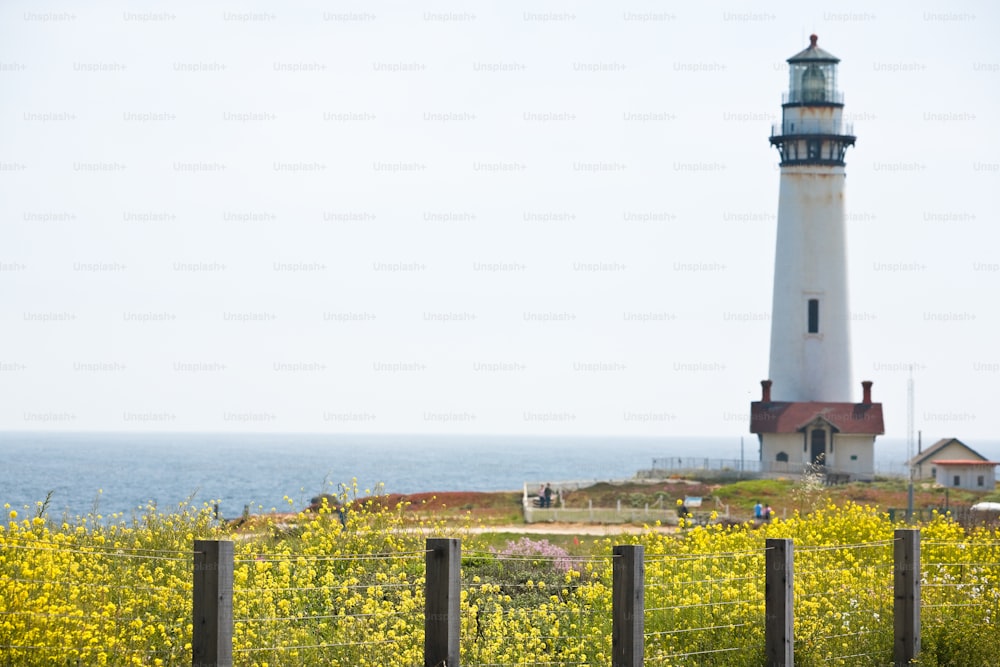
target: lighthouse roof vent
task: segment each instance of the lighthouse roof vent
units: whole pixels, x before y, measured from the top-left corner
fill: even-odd
[[[817,46],[818,36],[813,33],[810,37],[810,46],[804,50],[787,59],[787,63],[839,63],[840,59]]]

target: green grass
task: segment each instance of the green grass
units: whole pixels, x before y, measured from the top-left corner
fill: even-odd
[[[1000,491],[995,491],[977,498],[974,502],[1000,502]]]
[[[713,492],[723,502],[731,505],[750,509],[758,501],[765,503],[787,498],[788,494],[792,491],[795,485],[793,481],[784,479],[760,479],[742,481],[720,487]]]

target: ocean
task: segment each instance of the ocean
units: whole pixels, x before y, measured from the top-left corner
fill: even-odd
[[[32,508],[51,491],[50,517],[86,515],[95,509],[105,517],[118,512],[129,518],[135,510],[153,502],[162,510],[170,510],[185,501],[218,503],[223,517],[237,517],[247,505],[253,513],[290,507],[284,497],[292,498],[294,509],[302,509],[313,496],[356,479],[362,491],[382,484],[386,492],[521,490],[523,483],[626,479],[651,466],[653,458],[673,456],[740,459],[740,437],[556,437],[444,435],[355,435],[291,434],[0,432],[0,502],[15,509]],[[900,468],[906,453],[905,440],[879,439],[876,444],[877,469]],[[1000,442],[965,441],[991,460],[1000,455]],[[744,436],[744,458],[757,459],[757,439],[749,435]]]

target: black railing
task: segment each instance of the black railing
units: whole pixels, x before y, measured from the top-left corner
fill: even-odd
[[[794,90],[794,91],[783,93],[782,98],[782,104],[802,104],[806,105],[813,104],[819,105],[830,104],[835,104],[842,105],[844,102],[844,94],[839,91],[814,91]]]
[[[787,121],[772,124],[771,137],[785,136],[815,135],[838,136],[853,136],[853,123],[840,121],[807,119],[796,121]]]

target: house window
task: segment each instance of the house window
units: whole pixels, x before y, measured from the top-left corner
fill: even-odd
[[[807,308],[808,312],[808,333],[813,334],[819,333],[819,299],[809,299]]]
[[[953,486],[957,487],[960,486],[960,476],[956,474],[953,478]]]
[[[985,485],[985,478],[982,474],[977,477],[977,486],[982,487]]]
[[[787,453],[783,452],[779,452],[776,456],[776,461],[781,462],[788,462],[789,458]]]
[[[936,478],[936,467],[932,467],[931,472],[931,476]]]

